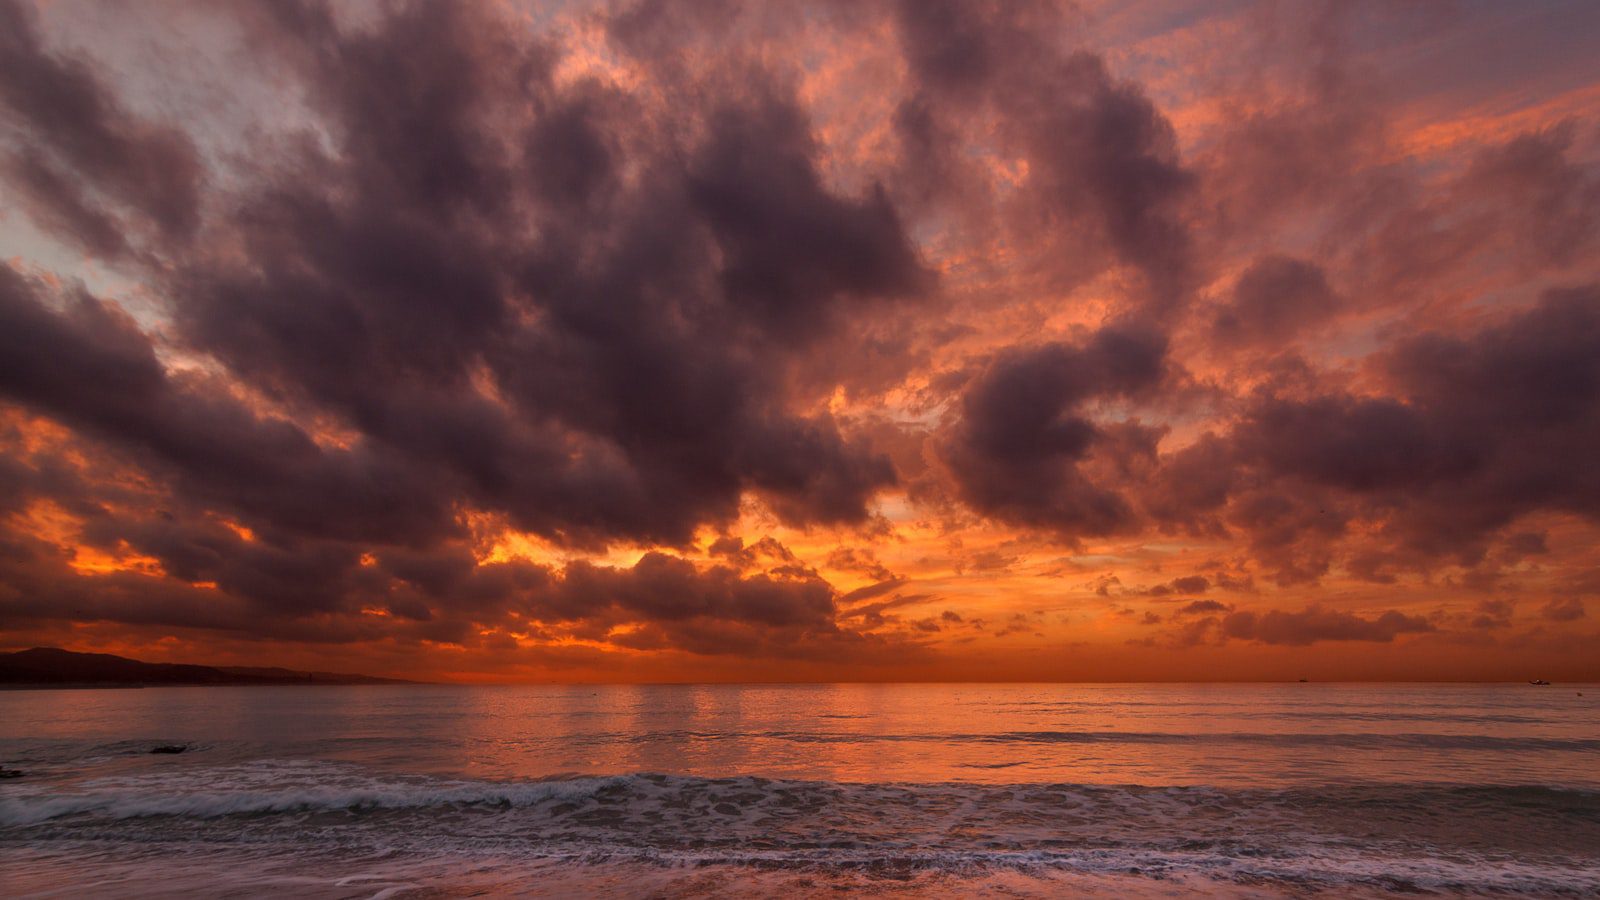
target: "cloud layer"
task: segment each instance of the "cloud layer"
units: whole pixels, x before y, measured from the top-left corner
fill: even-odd
[[[1586,634],[1600,506],[1600,185],[1593,94],[1580,62],[1552,52],[1528,67],[1505,116],[1483,119],[1496,90],[1471,73],[1469,36],[1495,22],[1343,7],[1198,12],[1154,4],[1135,14],[1041,3],[759,4],[719,13],[640,1],[545,11],[491,3],[272,4],[254,9],[173,6],[164,30],[76,5],[0,0],[0,232],[16,239],[0,270],[0,617],[8,643],[71,642],[265,657],[343,645],[395,670],[718,677],[964,677],[994,659],[1020,659],[1017,676],[1064,677],[1059,647],[1096,647],[1134,677],[1167,675],[1223,653],[1244,674],[1268,672],[1276,647],[1314,647],[1333,664],[1400,643],[1433,656],[1431,674],[1480,675],[1537,653],[1585,666],[1570,635]],[[1556,8],[1506,27],[1507,39],[1532,44],[1593,14]],[[1420,74],[1410,48],[1427,38],[1435,54]],[[112,32],[144,28],[137,52]]]

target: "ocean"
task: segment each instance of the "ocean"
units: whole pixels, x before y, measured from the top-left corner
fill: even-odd
[[[840,896],[1330,896],[1600,896],[1600,686],[1309,684],[1253,685],[827,685],[214,687],[0,692],[0,766],[27,774],[0,782],[0,894],[13,897]],[[184,745],[180,754],[151,754],[160,745]]]

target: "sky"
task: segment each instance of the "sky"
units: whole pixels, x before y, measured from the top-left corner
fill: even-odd
[[[0,650],[52,645],[164,661],[274,665],[463,681],[1322,680],[1600,679],[1600,74],[1594,67],[1600,8],[1592,3],[861,2],[373,3],[0,2]]]

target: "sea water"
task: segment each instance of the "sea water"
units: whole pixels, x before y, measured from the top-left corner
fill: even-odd
[[[0,765],[27,774],[0,782],[0,894],[11,896],[289,896],[326,897],[585,896],[869,895],[1370,896],[1394,894],[1600,896],[1600,688],[1580,686],[1290,684],[1278,685],[833,685],[208,687],[0,692]],[[151,754],[152,747],[178,744],[183,754]]]

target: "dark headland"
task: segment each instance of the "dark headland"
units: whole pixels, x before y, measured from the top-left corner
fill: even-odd
[[[270,685],[334,685],[413,684],[417,682],[354,674],[298,671],[282,668],[242,667],[218,667],[192,664],[150,663],[108,654],[74,652],[55,648],[34,648],[12,653],[0,653],[0,688],[57,687],[123,687],[201,685],[230,686]]]

